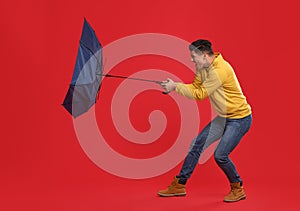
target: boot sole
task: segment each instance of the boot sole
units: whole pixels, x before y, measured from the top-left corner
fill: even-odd
[[[178,197],[182,196],[186,196],[186,193],[182,193],[168,194],[158,193],[159,196],[163,197],[167,197],[180,196]]]
[[[246,199],[246,196],[243,196],[238,199],[234,200],[224,200],[224,202],[230,202],[228,203],[233,202],[238,202],[238,201]]]

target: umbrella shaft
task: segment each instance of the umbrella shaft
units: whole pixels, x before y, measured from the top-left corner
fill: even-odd
[[[163,83],[161,81],[151,80],[139,78],[128,77],[126,76],[115,75],[105,74],[101,74],[102,76],[109,77],[120,78],[134,80],[142,81],[147,82],[151,82],[159,84]]]

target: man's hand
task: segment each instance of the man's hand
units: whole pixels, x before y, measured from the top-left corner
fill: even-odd
[[[170,92],[176,89],[176,83],[172,80],[168,78],[168,80],[167,78],[165,82],[164,80],[161,84],[164,90],[165,88],[166,92]]]

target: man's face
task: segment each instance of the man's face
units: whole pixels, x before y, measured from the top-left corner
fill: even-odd
[[[196,65],[196,69],[201,69],[207,67],[207,63],[206,54],[204,53],[199,53],[201,54],[194,52],[196,51],[191,51],[191,61],[195,63]]]

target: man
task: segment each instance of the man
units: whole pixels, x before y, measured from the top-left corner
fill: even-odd
[[[214,53],[211,42],[207,40],[198,40],[190,44],[189,48],[191,55],[191,60],[196,64],[196,72],[194,80],[192,84],[186,84],[175,82],[169,78],[162,83],[162,87],[168,92],[175,91],[180,94],[191,99],[202,100],[208,97],[213,108],[217,112],[217,117],[212,120],[200,133],[193,141],[191,145],[180,172],[174,179],[170,186],[166,189],[158,192],[159,195],[167,197],[174,196],[186,196],[186,184],[197,164],[204,147],[220,139],[219,143],[215,150],[214,155],[215,161],[225,174],[230,182],[231,190],[229,194],[224,199],[225,202],[235,202],[246,198],[241,179],[232,161],[229,156],[249,129],[252,123],[251,107],[246,100],[233,69],[227,61],[225,61],[220,53]]]

